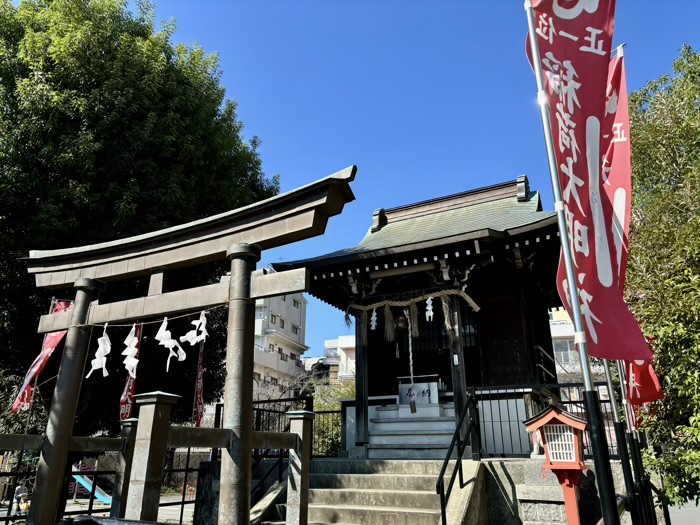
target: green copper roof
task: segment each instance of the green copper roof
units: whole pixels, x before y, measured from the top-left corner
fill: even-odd
[[[442,245],[468,238],[475,239],[486,237],[506,237],[520,229],[534,226],[544,221],[543,226],[555,221],[555,212],[543,212],[538,192],[530,191],[527,177],[520,177],[515,181],[496,185],[467,192],[395,208],[377,210],[374,215],[374,223],[360,243],[356,246],[305,260],[275,264],[280,270],[307,265],[315,266],[322,261],[350,258],[358,254],[378,255],[434,245]]]

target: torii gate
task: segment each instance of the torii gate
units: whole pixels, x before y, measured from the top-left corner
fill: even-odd
[[[76,248],[29,252],[28,271],[35,275],[37,288],[59,289],[73,286],[77,289],[74,306],[71,311],[40,317],[38,333],[68,330],[40,458],[29,523],[36,525],[54,524],[59,505],[61,488],[89,343],[88,325],[134,320],[229,304],[223,427],[232,430],[230,447],[222,455],[219,524],[241,525],[249,523],[251,473],[254,327],[254,299],[307,290],[307,271],[303,269],[273,274],[253,273],[261,251],[323,234],[329,217],[339,214],[354,197],[349,185],[354,179],[357,167],[352,166],[325,178],[287,193],[244,207],[182,225],[129,238]],[[170,269],[188,267],[225,258],[231,259],[231,281],[196,288],[164,293],[162,275]],[[108,283],[150,274],[148,296],[106,304],[96,302]]]

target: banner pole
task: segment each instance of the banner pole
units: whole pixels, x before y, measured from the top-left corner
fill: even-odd
[[[607,384],[613,417],[613,421],[624,481],[627,495],[632,499],[630,512],[633,525],[641,524],[639,513],[639,503],[633,478],[624,425],[620,418],[616,395],[611,373],[609,360],[603,359]],[[621,382],[621,393],[623,398],[625,392]]]
[[[642,523],[651,525],[656,523],[656,517],[653,500],[653,497],[647,476],[645,475],[638,432],[636,426],[636,416],[633,408],[627,396],[629,388],[624,362],[621,360],[617,360],[618,373],[620,377],[620,381],[623,392],[623,403],[626,409],[627,439],[629,444],[631,460],[635,481],[635,485],[640,498],[638,506]]]
[[[584,388],[583,394],[589,428],[589,432],[594,461],[602,513],[606,525],[620,525],[608,448],[603,428],[603,423],[598,395],[593,384],[576,283],[576,278],[572,262],[571,246],[566,225],[565,214],[555,154],[549,114],[547,110],[548,101],[545,89],[536,34],[534,13],[531,0],[525,0],[524,7],[528,18],[529,40],[537,86],[537,97],[544,131],[550,175],[554,197],[554,205],[556,213],[565,268],[571,308],[575,330],[575,342],[579,352]]]

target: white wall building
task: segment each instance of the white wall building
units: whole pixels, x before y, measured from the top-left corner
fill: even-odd
[[[576,349],[574,341],[574,325],[563,307],[550,310],[550,328],[556,364],[557,380],[561,383],[581,383],[583,379],[578,351]],[[591,372],[595,381],[605,381],[604,369],[600,360],[591,360]]]
[[[355,380],[355,335],[347,335],[345,336],[340,336],[336,339],[324,341],[325,356],[334,356],[338,358],[338,381],[343,381]]]
[[[305,343],[306,308],[308,300],[300,293],[256,300],[255,321],[254,389],[271,393],[284,391],[286,386],[295,382],[304,371],[301,357],[309,348]]]

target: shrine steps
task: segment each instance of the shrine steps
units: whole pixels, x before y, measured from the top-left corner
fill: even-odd
[[[455,421],[453,416],[419,417],[384,417],[370,419],[368,454],[369,459],[444,459],[446,455],[455,430]]]
[[[339,459],[313,459],[311,465],[308,515],[310,524],[414,525],[438,525],[440,521],[440,500],[435,487],[443,461],[420,460],[416,461],[402,461]],[[479,464],[471,461],[462,461],[464,475],[467,480],[475,478]],[[448,467],[448,475],[457,464],[453,462]],[[280,519],[284,516],[284,507],[279,506]],[[279,522],[268,522],[268,525],[285,523]]]

